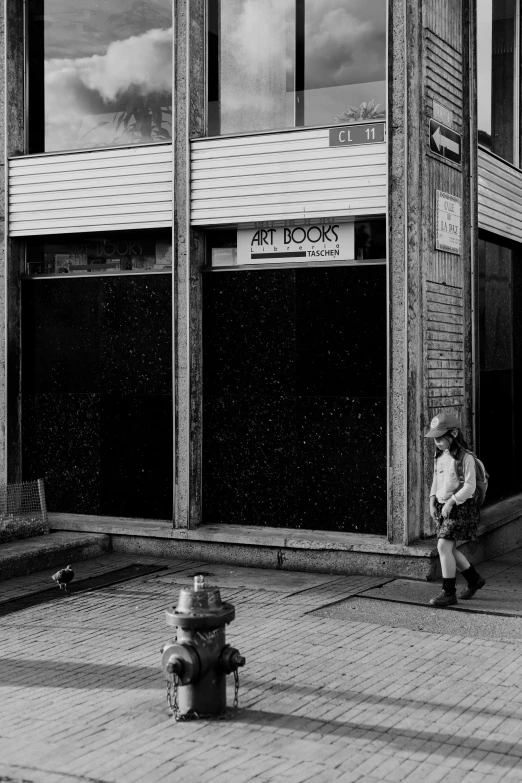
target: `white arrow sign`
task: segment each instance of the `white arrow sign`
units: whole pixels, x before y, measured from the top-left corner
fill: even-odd
[[[441,134],[440,126],[432,136],[433,139],[437,147],[437,149],[446,148],[451,152],[456,155],[460,155],[460,145],[457,143]]]

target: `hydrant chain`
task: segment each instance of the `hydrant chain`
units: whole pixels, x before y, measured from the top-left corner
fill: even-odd
[[[188,722],[193,720],[204,719],[231,720],[238,710],[239,687],[239,673],[237,669],[234,672],[234,696],[232,708],[227,708],[225,712],[218,715],[207,713],[201,713],[191,710],[183,715],[180,713],[177,696],[178,694],[179,678],[175,675],[172,681],[167,681],[167,701],[169,708],[169,714],[174,717],[176,722]]]

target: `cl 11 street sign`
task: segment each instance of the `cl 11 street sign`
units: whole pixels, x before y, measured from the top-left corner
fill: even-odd
[[[385,138],[385,124],[382,122],[367,124],[358,124],[338,127],[329,129],[329,146],[351,146],[384,142]]]
[[[461,134],[457,133],[436,120],[431,119],[429,131],[430,139],[430,150],[440,156],[455,163],[460,164],[462,155],[462,139]]]

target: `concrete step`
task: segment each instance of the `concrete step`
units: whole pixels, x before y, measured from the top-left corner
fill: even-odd
[[[0,544],[0,581],[29,574],[49,568],[63,567],[71,563],[101,556],[110,550],[110,535],[98,533],[80,533],[57,531],[49,534],[7,543]]]

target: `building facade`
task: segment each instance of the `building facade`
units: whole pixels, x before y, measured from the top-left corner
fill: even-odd
[[[520,483],[518,343],[522,228],[520,0],[137,0],[86,0],[4,0],[5,124],[5,329],[3,475],[8,482],[45,477],[49,510],[58,514],[171,520],[176,531],[240,530],[242,543],[257,543],[255,528],[267,534],[284,529],[348,555],[355,538],[359,549],[399,554],[435,533],[426,502],[433,457],[422,436],[432,417],[444,409],[458,413],[469,441],[491,467],[490,501],[515,505]]]

